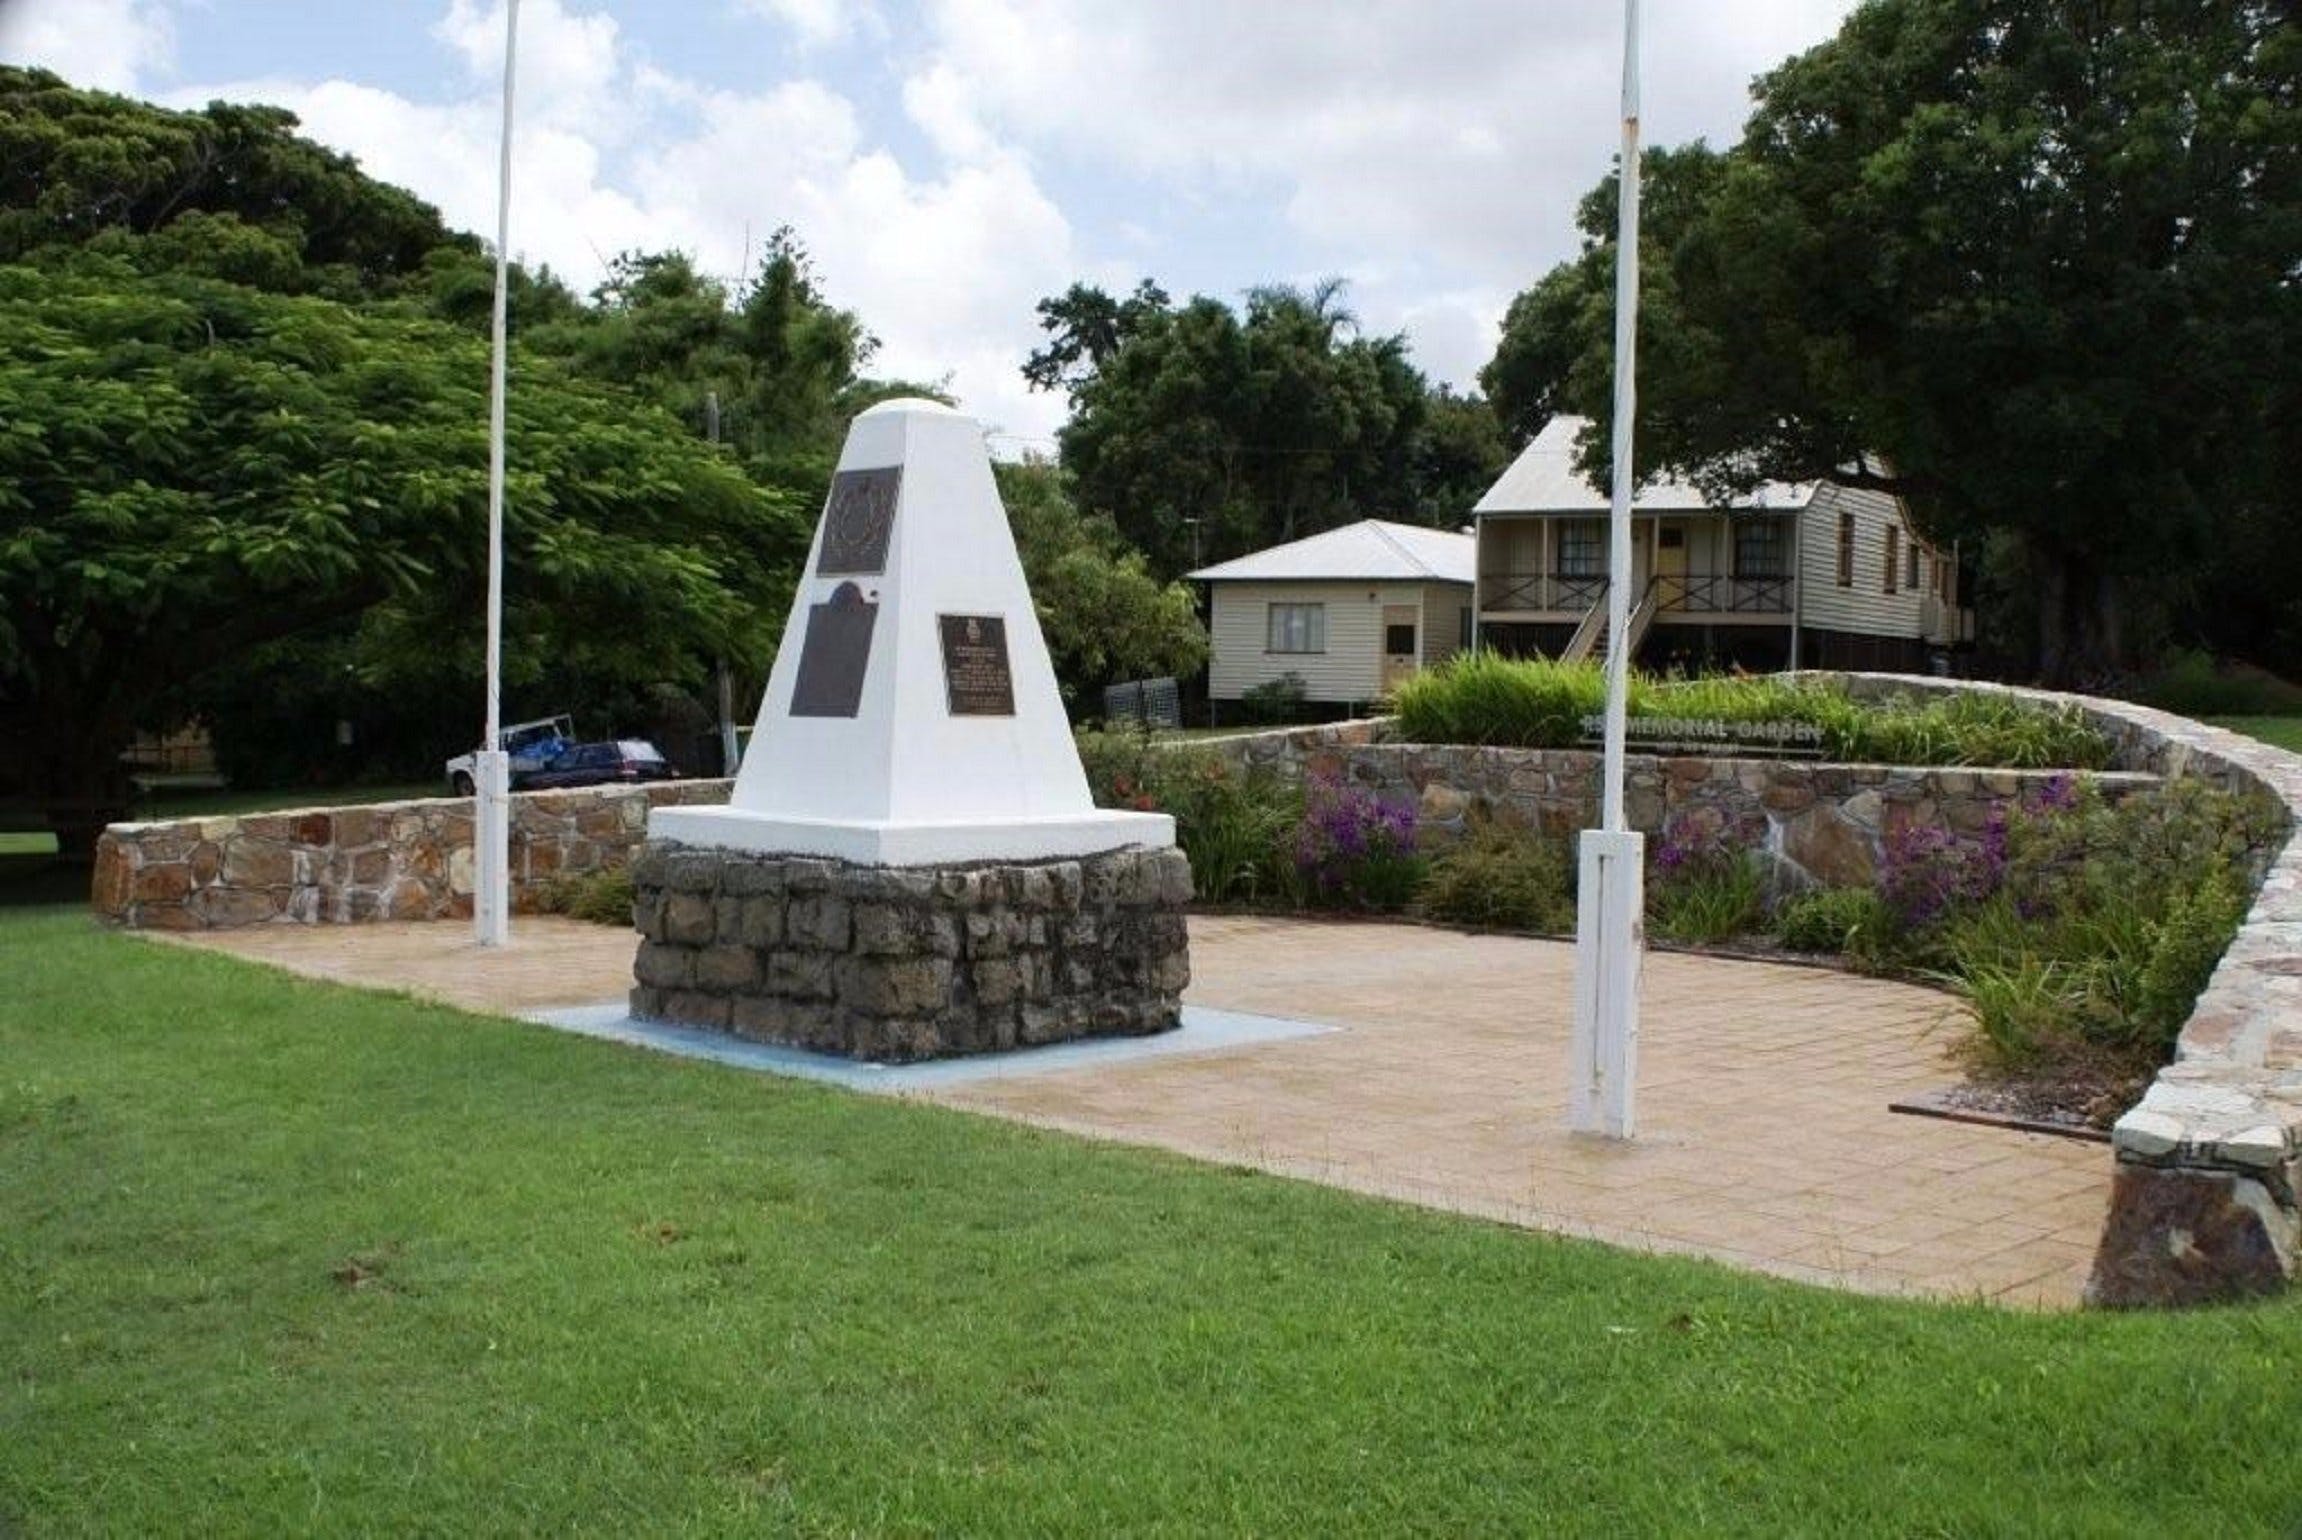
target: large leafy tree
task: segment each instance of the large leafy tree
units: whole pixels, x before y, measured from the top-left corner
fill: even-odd
[[[1870,0],[1828,42],[1763,77],[1745,137],[1730,152],[1664,151],[1646,162],[1652,212],[1642,264],[1642,445],[1655,460],[1726,484],[1837,473],[1902,493],[1935,534],[2007,551],[2007,574],[2036,593],[2035,663],[2050,678],[2096,677],[2129,662],[2154,628],[2219,607],[2205,588],[2238,540],[2261,552],[2263,530],[2297,533],[2289,461],[2302,357],[2302,121],[2296,97],[2302,38],[2284,4],[2250,0],[2209,5],[2153,0]],[[1610,184],[1585,201],[1586,252],[1521,295],[1484,380],[1506,422],[1522,433],[1556,410],[1606,417],[1613,190]],[[1604,454],[1603,431],[1585,446],[1595,469]]]
[[[1177,305],[1149,282],[1121,302],[1085,284],[1040,303],[1041,322],[1050,339],[1023,371],[1035,388],[1068,390],[1074,414],[1060,435],[1062,458],[1086,510],[1110,520],[1162,575],[1371,516],[1443,523],[1459,521],[1500,462],[1500,442],[1477,424],[1484,402],[1435,393],[1409,359],[1402,337],[1363,335],[1333,281],[1308,290],[1276,285],[1251,290],[1240,311],[1205,296]]]
[[[1074,712],[1089,715],[1100,708],[1102,688],[1115,682],[1154,677],[1190,677],[1205,664],[1209,642],[1190,589],[1180,582],[1160,582],[1108,520],[1083,515],[1068,494],[1060,468],[1041,460],[998,466],[999,487],[1062,693]]]
[[[477,569],[484,555],[486,350],[479,340],[433,320],[180,275],[150,277],[115,259],[85,256],[46,266],[0,268],[0,704],[0,771],[55,808],[59,832],[75,840],[127,802],[118,757],[137,727],[203,678],[265,644],[383,611],[401,633],[393,676],[437,700],[478,676]],[[611,388],[588,384],[543,360],[519,359],[512,401],[507,547],[518,597],[510,623],[512,682],[550,662],[610,679],[680,679],[722,653],[758,665],[805,537],[800,517],[671,422]]]

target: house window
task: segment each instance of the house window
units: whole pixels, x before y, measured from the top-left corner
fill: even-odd
[[[1735,526],[1735,576],[1745,578],[1780,578],[1788,575],[1788,521],[1778,517],[1740,519]]]
[[[1563,520],[1559,527],[1558,575],[1565,577],[1594,577],[1606,572],[1606,523],[1600,519]]]
[[[1917,593],[1924,593],[1927,588],[1926,552],[1913,540],[1910,551],[1910,588]]]
[[[1268,606],[1267,637],[1267,653],[1323,653],[1325,649],[1325,617],[1323,603],[1273,603]]]
[[[1411,656],[1416,650],[1416,627],[1412,624],[1399,625],[1389,625],[1385,627],[1385,652],[1393,656]]]
[[[1853,512],[1841,512],[1839,516],[1837,556],[1837,584],[1842,587],[1852,587],[1854,572],[1855,518]]]
[[[1883,548],[1883,593],[1890,595],[1897,593],[1898,559],[1902,535],[1900,531],[1890,526],[1887,530]]]

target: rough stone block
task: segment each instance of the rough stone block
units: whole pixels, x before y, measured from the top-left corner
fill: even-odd
[[[831,999],[834,993],[832,966],[834,959],[825,954],[787,951],[778,951],[768,957],[762,988],[770,995],[802,999]]]
[[[740,939],[745,945],[755,948],[770,948],[781,944],[784,934],[784,902],[780,892],[764,892],[744,899]]]
[[[795,948],[831,952],[844,952],[849,948],[851,937],[851,911],[847,899],[829,892],[803,889],[795,883],[792,888],[795,895],[785,913],[784,924],[787,944]]]
[[[2292,1279],[2301,1242],[2294,1209],[2281,1204],[2262,1180],[2245,1174],[2121,1163],[2114,1182],[2110,1216],[2099,1246],[2087,1292],[2089,1303],[2117,1307],[2191,1305],[2276,1293]],[[2289,1193],[2296,1174],[2290,1167],[2285,1176]]]
[[[951,962],[935,957],[891,958],[849,956],[837,964],[837,994],[843,1005],[870,1016],[893,1017],[929,1015],[943,1007],[950,998],[953,972]]]
[[[714,902],[702,892],[667,885],[664,907],[664,940],[674,944],[688,946],[702,946],[714,941],[716,934],[716,916]]]
[[[760,975],[758,955],[741,944],[722,944],[701,950],[693,955],[693,984],[697,989],[720,993],[729,993],[749,989],[758,982]]]

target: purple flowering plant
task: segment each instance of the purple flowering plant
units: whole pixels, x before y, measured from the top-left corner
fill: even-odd
[[[1341,907],[1392,909],[1403,907],[1412,898],[1424,871],[1417,849],[1417,815],[1412,804],[1382,799],[1369,790],[1333,776],[1315,776],[1306,783],[1303,812],[1296,839],[1295,864],[1307,895],[1313,902]]]
[[[1901,926],[1916,930],[1937,923],[1956,905],[1986,900],[2002,887],[2007,870],[2008,830],[2003,813],[1995,813],[1979,841],[1964,840],[1940,825],[1903,822],[1890,827],[1884,842],[1877,887]]]

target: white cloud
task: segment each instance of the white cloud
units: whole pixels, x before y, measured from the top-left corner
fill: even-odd
[[[173,57],[173,27],[163,0],[0,0],[0,60],[48,68],[76,85],[126,93],[168,67]]]
[[[815,49],[840,43],[858,35],[884,37],[887,26],[877,7],[866,0],[736,0],[740,10],[776,21],[788,29],[802,48]]]
[[[735,279],[777,225],[792,224],[814,257],[829,298],[858,312],[882,344],[875,370],[951,387],[984,421],[1030,437],[1049,435],[1062,415],[1060,400],[1024,391],[1018,370],[1031,344],[1032,305],[1081,271],[1069,224],[1021,159],[982,138],[935,177],[916,177],[871,138],[851,99],[815,80],[794,79],[752,94],[711,89],[638,58],[611,18],[559,0],[524,0],[521,12],[511,247],[526,261],[547,263],[581,289],[596,280],[605,261],[624,249],[685,249],[711,272]],[[453,225],[493,237],[503,16],[501,5],[452,0],[434,33],[463,64],[465,77],[445,99],[422,101],[350,80],[251,80],[169,92],[182,105],[218,98],[270,100],[297,113],[308,135],[354,154],[370,173],[417,190]]]
[[[1193,0],[1148,7],[1129,0],[930,0],[930,49],[905,102],[939,144],[1009,138],[1055,165],[1121,167],[1185,194],[1270,202],[1302,243],[1299,267],[1387,271],[1356,296],[1362,311],[1406,321],[1427,369],[1461,382],[1469,351],[1484,359],[1506,298],[1574,248],[1573,210],[1581,194],[1607,172],[1617,140],[1621,13],[1613,6],[1528,6],[1521,0],[1377,0],[1319,9],[1315,26],[1300,8]],[[1648,142],[1733,138],[1747,112],[1749,78],[1830,32],[1850,0],[1660,0],[1646,9],[1645,104]],[[1485,314],[1488,340],[1467,351],[1464,319]]]
[[[764,21],[802,57],[834,49],[841,66],[734,92],[663,65],[646,51],[663,11],[621,0],[522,0],[513,248],[585,287],[618,250],[679,248],[732,278],[775,226],[791,223],[815,255],[829,296],[857,310],[884,342],[880,369],[953,384],[968,407],[1027,438],[1053,431],[1061,401],[1024,391],[1016,369],[1037,339],[1033,303],[1079,278],[1129,288],[1139,272],[1232,294],[1258,281],[1345,272],[1368,330],[1406,329],[1427,372],[1465,385],[1487,357],[1509,296],[1574,249],[1574,204],[1607,171],[1615,146],[1621,15],[1615,6],[1517,0],[1361,0],[1319,7],[1198,0],[927,0],[897,28],[868,0],[721,0]],[[437,87],[407,95],[359,78],[252,80],[169,92],[188,105],[219,96],[277,101],[301,115],[308,132],[437,203],[453,225],[492,234],[504,0],[437,0],[431,32],[448,59]],[[1732,138],[1746,113],[1748,78],[1831,31],[1852,0],[1648,0],[1645,98],[1649,142]],[[81,79],[151,91],[164,82],[171,48],[164,0],[0,0],[0,45]],[[902,124],[873,120],[895,98],[927,151],[924,164],[899,160]],[[1182,249],[1183,227],[1220,230],[1219,252]],[[1076,195],[1095,235],[1082,241],[1065,200]]]

